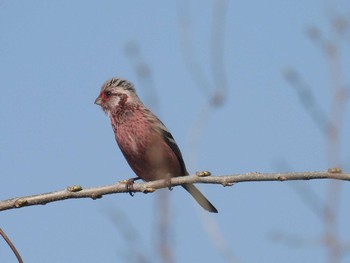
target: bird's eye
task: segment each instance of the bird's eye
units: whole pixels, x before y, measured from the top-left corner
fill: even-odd
[[[111,95],[111,91],[105,91],[105,93],[104,93],[106,97],[110,97]]]

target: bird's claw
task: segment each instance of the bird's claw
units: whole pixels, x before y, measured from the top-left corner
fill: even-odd
[[[128,191],[128,193],[132,196],[134,196],[135,191],[134,190],[133,186],[135,179],[133,178],[129,178],[131,179],[126,180],[126,187]]]
[[[165,183],[168,189],[171,191],[173,190],[173,188],[171,184],[171,178],[169,177],[165,179]]]
[[[138,177],[134,178],[132,178],[125,180],[123,180],[118,182],[126,185],[126,188],[128,192],[131,196],[134,196],[135,190],[134,192],[134,188],[133,186],[135,181],[141,179]]]
[[[134,188],[133,186],[135,181],[139,179],[138,177],[136,178],[132,178],[125,180],[119,181],[127,186],[126,187],[126,188],[128,192],[131,196],[134,196],[135,190],[134,192]]]

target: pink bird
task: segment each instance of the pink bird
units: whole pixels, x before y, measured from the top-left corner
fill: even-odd
[[[104,83],[102,87],[99,95],[95,101],[109,117],[119,147],[130,166],[137,176],[145,181],[151,181],[161,179],[167,180],[173,177],[188,175],[182,155],[172,135],[165,126],[141,101],[137,95],[132,83],[126,80],[116,78],[112,78]],[[189,192],[200,205],[206,210],[217,214],[217,210],[193,184],[185,184],[181,186]]]

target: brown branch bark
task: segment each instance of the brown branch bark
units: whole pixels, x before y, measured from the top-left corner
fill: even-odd
[[[260,173],[254,172],[243,174],[220,176],[211,176],[209,172],[200,172],[194,175],[172,178],[170,184],[162,180],[140,183],[134,183],[132,187],[132,192],[137,192],[150,193],[155,191],[156,189],[165,188],[169,186],[177,186],[186,183],[194,183],[217,184],[225,186],[231,186],[236,183],[245,182],[276,181],[304,180],[325,179],[329,179],[350,181],[350,174],[343,173],[339,168],[333,168],[323,172],[303,172],[281,173]],[[34,205],[42,205],[53,202],[68,199],[87,198],[98,199],[105,195],[120,193],[128,193],[129,191],[127,187],[126,181],[122,181],[115,184],[91,188],[86,188],[84,189],[80,186],[70,186],[63,190],[52,192],[28,196],[18,197],[0,201],[0,211]]]
[[[23,263],[23,261],[18,251],[14,245],[9,238],[1,228],[0,229],[0,234],[4,239],[15,255],[19,263]]]

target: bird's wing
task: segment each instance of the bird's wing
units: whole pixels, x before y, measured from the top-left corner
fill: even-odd
[[[183,175],[188,175],[188,173],[183,159],[182,154],[175,140],[172,135],[163,123],[159,120],[159,121],[161,124],[160,128],[161,130],[162,135],[164,139],[167,144],[172,150],[175,154],[180,164]]]

